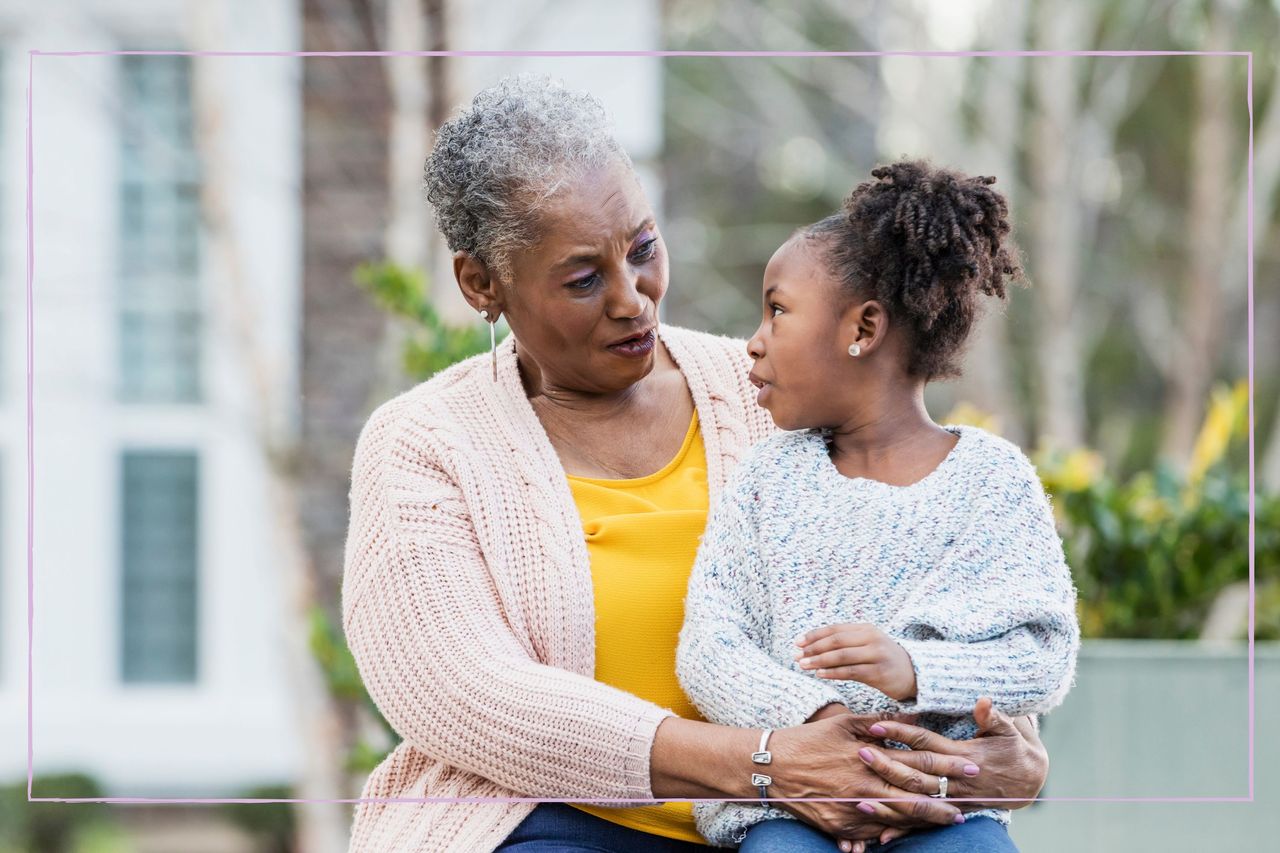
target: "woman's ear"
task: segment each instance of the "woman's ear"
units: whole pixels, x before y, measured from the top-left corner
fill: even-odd
[[[497,277],[492,274],[488,265],[470,253],[461,250],[453,253],[453,268],[456,281],[464,298],[476,312],[488,310],[492,319],[504,312],[501,288]]]

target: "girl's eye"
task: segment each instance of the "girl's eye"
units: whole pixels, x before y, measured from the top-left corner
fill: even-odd
[[[598,274],[592,273],[586,277],[569,282],[565,286],[572,290],[585,291],[594,286],[598,279]]]
[[[653,257],[656,252],[656,246],[657,238],[655,237],[646,241],[632,253],[632,260],[642,262],[648,260]]]
[[[775,304],[769,304],[770,312],[770,316],[776,316],[782,312],[782,308]]]

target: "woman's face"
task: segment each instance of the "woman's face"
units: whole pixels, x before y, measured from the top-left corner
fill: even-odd
[[[758,389],[757,403],[768,410],[779,427],[786,430],[831,426],[847,418],[851,357],[848,352],[849,341],[843,341],[837,284],[832,280],[817,243],[798,234],[778,249],[767,264],[763,281],[763,319],[748,343],[748,351],[755,363],[749,376]]]
[[[668,258],[651,209],[631,168],[617,163],[587,174],[566,185],[539,214],[540,239],[534,246],[511,257],[511,280],[502,287],[507,320],[517,339],[522,358],[532,360],[542,387],[589,393],[610,393],[626,389],[650,373],[654,364],[659,305],[668,283]]]

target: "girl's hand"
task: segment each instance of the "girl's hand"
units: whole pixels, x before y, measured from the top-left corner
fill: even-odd
[[[856,681],[872,686],[895,700],[904,701],[914,698],[917,691],[914,667],[909,653],[894,640],[874,625],[867,623],[845,623],[826,626],[799,636],[794,644],[802,649],[795,657],[802,669],[816,670],[816,675],[821,678]]]

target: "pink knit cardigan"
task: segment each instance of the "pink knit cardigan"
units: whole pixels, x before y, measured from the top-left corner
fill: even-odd
[[[372,772],[361,798],[651,798],[650,753],[657,726],[671,711],[594,680],[594,618],[592,580],[581,524],[561,463],[522,389],[512,337],[498,348],[498,382],[492,382],[488,353],[462,362],[378,407],[362,430],[354,455],[342,598],[344,629],[364,685],[403,742]],[[750,364],[742,341],[662,325],[658,333],[686,379],[701,422],[712,502],[744,450],[775,429],[746,378]],[[376,803],[360,803],[355,814],[350,850],[363,853],[460,851],[482,853],[494,850],[535,806],[530,803]]]

